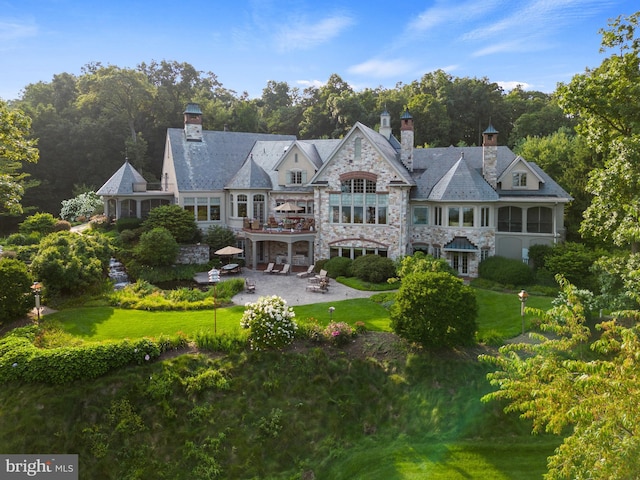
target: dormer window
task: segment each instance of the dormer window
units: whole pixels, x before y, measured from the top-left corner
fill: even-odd
[[[512,186],[515,188],[519,188],[528,186],[527,185],[527,176],[526,172],[514,172],[512,175],[512,181],[513,179]]]
[[[306,181],[306,171],[298,170],[291,170],[287,172],[287,184],[292,185],[303,185]]]

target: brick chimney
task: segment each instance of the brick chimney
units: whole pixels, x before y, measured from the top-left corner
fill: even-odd
[[[194,103],[189,103],[184,112],[184,126],[185,136],[187,141],[194,141],[201,142],[203,138],[202,133],[202,112],[198,104]]]
[[[404,112],[401,116],[401,160],[407,169],[411,172],[413,171],[413,160],[414,138],[414,133],[413,118],[406,108]]]
[[[483,176],[488,183],[495,189],[497,188],[497,152],[498,146],[497,142],[498,136],[498,132],[491,123],[490,123],[487,129],[483,132],[483,159],[482,168]]]

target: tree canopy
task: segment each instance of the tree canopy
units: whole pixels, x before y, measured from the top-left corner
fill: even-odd
[[[614,322],[604,322],[598,327],[603,331],[600,339],[594,341],[586,322],[585,311],[576,288],[564,280],[560,279],[566,301],[548,312],[534,311],[542,319],[541,334],[531,334],[536,341],[531,343],[511,344],[501,347],[499,356],[482,355],[481,359],[496,366],[497,370],[488,376],[491,382],[498,390],[486,396],[484,400],[507,400],[507,412],[519,412],[522,417],[532,421],[533,431],[566,435],[562,444],[549,459],[547,479],[577,478],[592,479],[634,478],[640,470],[640,427],[637,421],[640,416],[640,405],[637,400],[639,388],[639,369],[637,359],[640,354],[640,339],[638,327],[626,328]]]
[[[175,61],[151,61],[130,69],[94,63],[83,66],[81,75],[62,73],[55,75],[51,81],[26,85],[22,98],[14,103],[32,119],[31,138],[37,138],[41,160],[38,165],[25,165],[25,172],[40,184],[25,193],[25,204],[57,215],[62,201],[73,198],[80,185],[97,189],[121,166],[126,156],[150,183],[158,182],[165,145],[166,129],[182,127],[184,107],[190,102],[198,102],[203,112],[203,129],[293,134],[301,138],[342,138],[357,121],[376,128],[383,110],[391,114],[393,129],[399,131],[401,113],[408,107],[416,120],[415,142],[420,146],[479,145],[482,131],[491,123],[499,130],[501,144],[507,144],[519,116],[541,112],[551,101],[551,96],[541,92],[505,92],[495,83],[485,78],[457,78],[440,70],[426,74],[419,80],[390,89],[377,88],[357,91],[337,74],[330,75],[325,85],[299,90],[283,82],[269,81],[259,98],[252,99],[222,86],[214,73],[199,71],[189,64]],[[541,133],[534,127],[523,125],[518,127],[519,136]]]
[[[601,65],[582,74],[574,76],[571,82],[558,88],[559,101],[566,113],[578,118],[577,131],[586,138],[589,145],[604,156],[604,164],[591,172],[587,189],[594,197],[585,212],[581,233],[613,243],[618,246],[631,245],[635,252],[640,238],[640,148],[640,110],[637,105],[637,100],[640,96],[640,37],[638,30],[639,12],[629,16],[621,16],[609,23],[609,29],[602,29],[602,52],[613,50],[615,53],[604,59]]]
[[[25,189],[25,183],[28,176],[21,169],[24,162],[36,163],[39,159],[35,139],[29,139],[31,123],[31,119],[19,109],[10,109],[6,103],[0,100],[0,215],[16,215],[22,213],[22,199]]]

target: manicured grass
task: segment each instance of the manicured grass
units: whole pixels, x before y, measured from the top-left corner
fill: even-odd
[[[481,289],[475,289],[479,310],[479,326],[478,337],[485,338],[488,333],[495,332],[503,338],[512,338],[520,334],[522,328],[521,305],[517,294],[513,293],[505,293]],[[549,297],[530,295],[525,306],[546,310],[550,309],[553,298]],[[525,330],[529,330],[531,325],[531,321],[536,317],[526,312],[525,317]]]
[[[244,311],[244,305],[217,309],[215,322],[213,310],[151,312],[146,311],[119,309],[111,307],[95,307],[68,309],[50,315],[44,320],[59,321],[65,331],[88,341],[100,341],[110,339],[153,337],[182,333],[190,337],[201,331],[213,331],[215,323],[217,333],[232,333],[240,329],[240,320]],[[298,321],[303,322],[313,318],[323,325],[329,322],[329,306],[335,306],[333,317],[334,321],[344,321],[352,324],[358,321],[364,322],[368,330],[381,331],[389,331],[389,323],[388,312],[383,307],[368,299],[355,299],[293,307]]]
[[[50,315],[44,319],[59,322],[67,332],[88,341],[114,340],[128,338],[157,337],[163,335],[174,335],[180,332],[190,337],[201,331],[214,331],[215,324],[217,333],[231,333],[240,329],[239,321],[244,310],[243,305],[234,307],[217,309],[215,315],[213,310],[147,312],[149,311],[121,309],[110,307],[89,307],[63,310]]]
[[[430,480],[498,479],[541,479],[546,471],[546,459],[558,445],[558,439],[553,437],[544,437],[540,439],[528,439],[520,438],[516,441],[507,442],[503,439],[483,439],[479,441],[443,442],[424,441],[411,437],[392,442],[385,446],[377,446],[367,445],[366,449],[350,452],[348,458],[332,466],[327,477],[336,480],[422,480],[426,478]]]
[[[359,321],[364,322],[367,330],[378,331],[390,331],[389,322],[389,313],[383,306],[363,297],[362,299],[356,299],[297,306],[293,307],[297,317],[301,322],[312,318],[317,320],[321,324],[326,324],[331,320],[339,322],[345,322],[352,325]],[[329,307],[334,307],[333,315],[329,313]]]
[[[150,312],[146,311],[121,309],[110,307],[94,307],[66,309],[46,317],[59,322],[67,332],[88,341],[100,341],[110,339],[153,337],[181,333],[190,336],[202,331],[213,331],[215,323],[217,333],[232,333],[238,330],[244,305],[217,309],[214,322],[214,310]],[[352,325],[358,321],[364,322],[368,330],[377,331],[390,331],[388,310],[369,299],[354,299],[297,306],[293,307],[298,321],[304,322],[314,318],[321,324],[327,324],[330,318],[329,307],[334,307],[333,320],[346,322]],[[521,333],[520,303],[516,294],[475,289],[479,307],[479,338],[483,339],[492,333],[502,338],[512,338]],[[551,297],[530,296],[526,306],[547,310],[551,305]],[[527,330],[533,318],[532,314],[526,314],[525,323]]]

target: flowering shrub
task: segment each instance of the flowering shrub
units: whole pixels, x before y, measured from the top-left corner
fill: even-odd
[[[259,297],[256,303],[247,303],[240,323],[243,328],[250,329],[249,340],[252,349],[256,350],[279,349],[293,342],[295,332],[298,327],[294,319],[295,315],[292,308],[286,306],[286,302],[282,297],[275,296]]]
[[[62,201],[62,208],[59,216],[64,220],[77,221],[85,220],[93,215],[103,204],[102,199],[94,192],[85,192],[71,199]]]
[[[335,345],[344,345],[348,343],[351,338],[355,335],[355,331],[351,326],[344,322],[330,322],[324,330],[324,334],[329,342]]]
[[[313,317],[309,317],[307,320],[300,325],[295,337],[309,340],[315,343],[321,343],[325,341],[324,332],[324,327],[320,326],[317,319]]]

